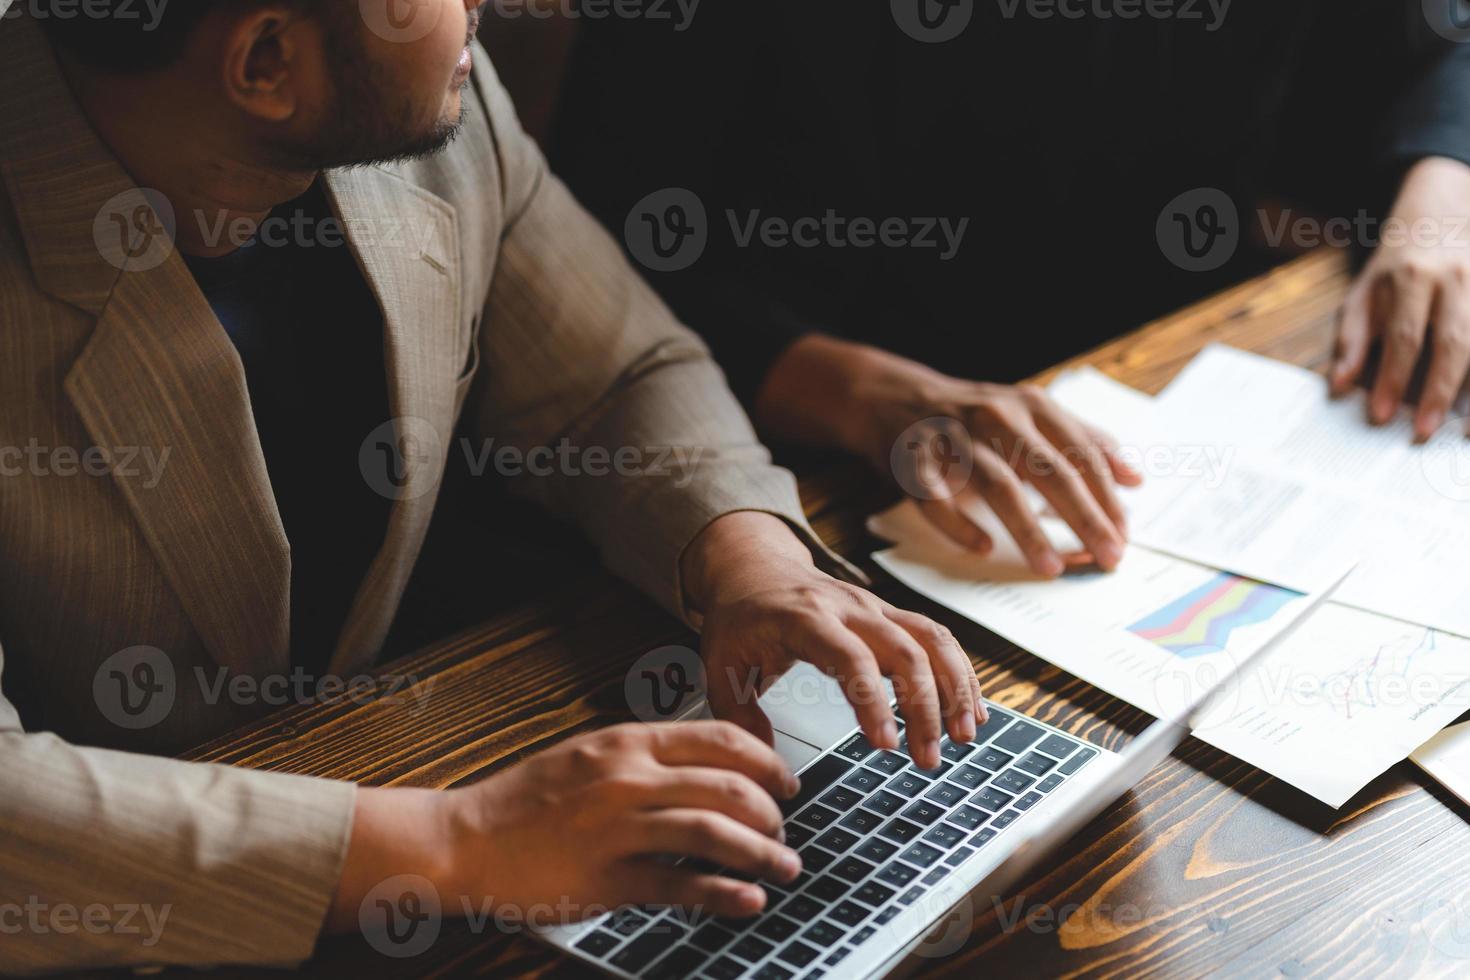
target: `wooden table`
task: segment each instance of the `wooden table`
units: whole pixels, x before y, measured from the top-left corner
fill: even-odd
[[[1457,939],[1455,912],[1470,899],[1470,830],[1465,809],[1406,762],[1382,776],[1338,812],[1203,743],[1191,741],[1003,903],[979,902],[968,940],[958,952],[926,962],[924,976],[1204,976],[1451,974],[1470,971],[1470,930]],[[683,627],[595,568],[564,574],[558,587],[384,669],[433,687],[423,704],[296,707],[191,752],[191,758],[387,785],[450,787],[473,782],[569,735],[631,718],[623,697],[624,672],[639,655],[662,644],[694,642]],[[1316,253],[1078,358],[1129,384],[1154,393],[1207,342],[1220,341],[1318,369],[1328,357],[1333,313],[1348,281],[1341,257]],[[973,656],[988,697],[1107,747],[1120,748],[1150,720],[1139,712],[893,584],[878,587],[892,601],[922,609],[950,625]],[[583,976],[588,971],[527,939],[448,926],[430,952],[409,960],[388,959],[355,939],[325,941],[309,972],[329,976],[433,976],[446,974]],[[849,466],[803,479],[803,496],[818,531],[841,552],[865,562],[874,545],[861,528],[864,516],[889,502],[878,481]]]

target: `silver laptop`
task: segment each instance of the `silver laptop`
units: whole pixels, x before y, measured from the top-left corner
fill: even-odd
[[[765,911],[752,919],[730,920],[667,907],[629,907],[587,922],[541,931],[540,938],[614,976],[644,980],[797,980],[882,977],[947,951],[944,941],[954,917],[968,915],[975,900],[1000,899],[1033,868],[1126,793],[1188,737],[1190,719],[1206,707],[1210,692],[1172,719],[1161,719],[1135,738],[1121,754],[1110,752],[1012,710],[989,704],[990,719],[970,745],[943,739],[940,769],[919,771],[901,743],[900,751],[877,750],[861,735],[835,681],[802,664],[760,699],[776,730],[776,748],[802,780],[801,793],[783,806],[787,843],[801,854],[805,868],[796,882],[780,886],[762,883],[769,896]],[[1234,676],[1285,639],[1330,592],[1315,598],[1290,627],[1240,665]]]

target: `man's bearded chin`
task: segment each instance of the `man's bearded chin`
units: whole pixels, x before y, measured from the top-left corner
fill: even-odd
[[[333,58],[337,88],[331,109],[310,139],[276,144],[273,149],[279,163],[288,169],[302,171],[371,165],[428,158],[445,149],[458,135],[465,121],[468,81],[463,89],[457,118],[442,116],[429,124],[411,122],[422,114],[379,69],[338,50]]]

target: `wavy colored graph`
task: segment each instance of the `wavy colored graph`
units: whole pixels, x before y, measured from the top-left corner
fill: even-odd
[[[1301,597],[1299,593],[1221,572],[1200,586],[1127,627],[1129,631],[1183,658],[1212,654],[1226,649],[1231,635],[1237,629],[1267,622],[1292,600]]]

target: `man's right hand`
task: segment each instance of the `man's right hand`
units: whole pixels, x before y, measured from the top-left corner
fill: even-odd
[[[780,843],[782,817],[775,800],[792,797],[800,785],[777,754],[755,737],[728,722],[698,721],[655,725],[626,724],[568,740],[472,787],[444,792],[396,789],[363,789],[339,891],[327,922],[329,932],[356,929],[360,902],[381,881],[400,874],[420,874],[435,884],[447,915],[458,911],[463,898],[473,910],[489,909],[497,917],[515,917],[534,907],[567,909],[572,920],[625,904],[671,904],[734,917],[752,916],[764,908],[765,892],[747,881],[670,866],[654,859],[661,854],[685,855],[777,883],[792,881],[801,868],[797,853]]]

